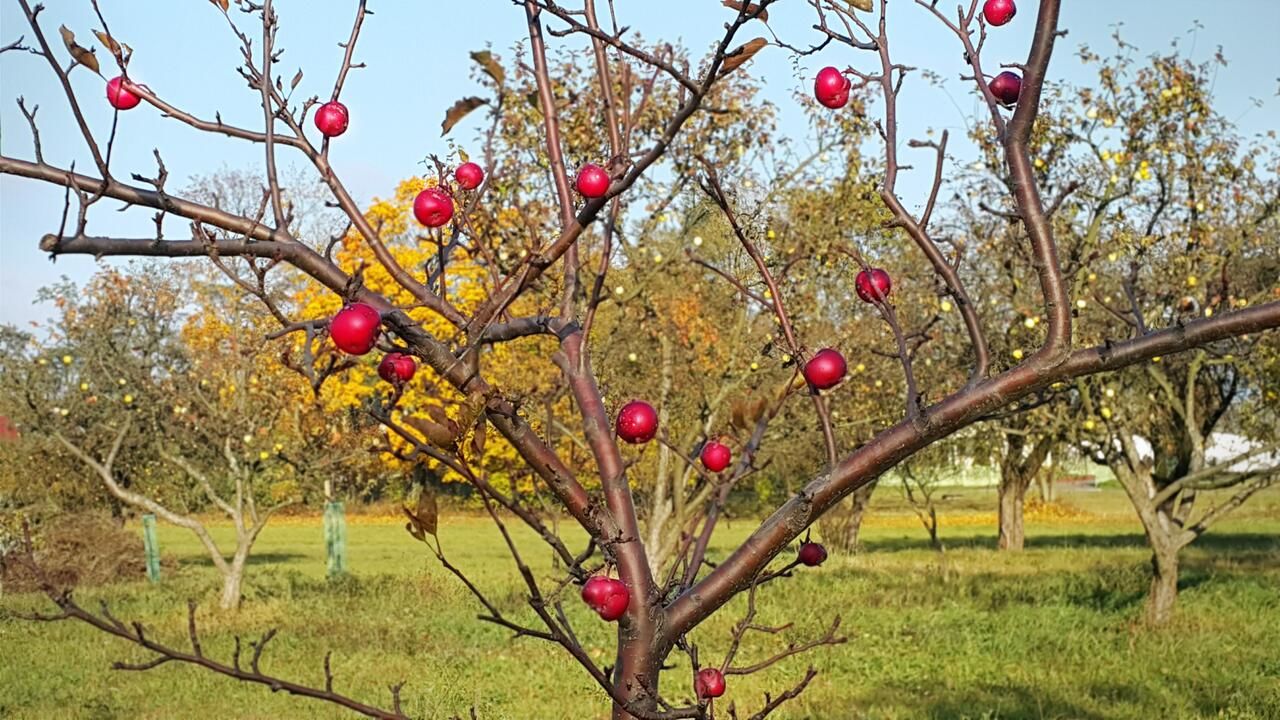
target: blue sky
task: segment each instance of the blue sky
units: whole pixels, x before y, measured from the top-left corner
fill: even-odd
[[[398,180],[421,171],[421,158],[447,149],[438,129],[445,110],[457,97],[475,93],[468,52],[489,46],[502,55],[525,33],[523,10],[506,0],[370,1],[374,15],[367,20],[356,55],[370,67],[352,72],[342,96],[352,113],[351,128],[331,151],[335,166],[360,201],[389,192]],[[1064,3],[1062,26],[1068,30],[1050,69],[1051,78],[1089,82],[1073,54],[1081,43],[1108,50],[1115,25],[1145,53],[1163,51],[1178,36],[1196,59],[1207,59],[1222,45],[1232,65],[1218,75],[1215,90],[1219,109],[1249,134],[1280,127],[1280,98],[1276,98],[1280,61],[1280,3],[1275,0],[1070,0]],[[207,0],[103,0],[103,8],[115,37],[136,49],[130,73],[176,105],[205,118],[220,110],[225,121],[254,128],[262,123],[256,96],[235,72],[239,49],[217,10]],[[36,248],[40,236],[56,229],[63,202],[60,190],[7,176],[0,179],[0,322],[23,324],[48,317],[49,307],[34,304],[36,290],[64,275],[83,280],[97,267],[92,257],[61,257],[55,265]],[[189,177],[224,167],[261,167],[261,147],[199,133],[145,106],[123,115],[112,166],[117,175],[154,174],[153,148],[159,147],[177,188]],[[50,69],[40,57],[8,52],[0,60],[0,153],[31,159],[30,133],[14,102],[19,95],[37,106],[46,161],[62,166],[93,167]],[[279,42],[287,50],[281,64],[286,79],[300,66],[305,72],[298,96],[329,94],[354,12],[353,1],[276,0],[283,24]],[[677,40],[700,53],[718,36],[728,12],[717,0],[616,0],[620,21],[651,38]],[[957,41],[927,11],[905,0],[890,2],[891,39],[895,60],[955,79],[963,69]],[[925,130],[950,128],[958,140],[980,109],[968,87],[957,82],[938,90],[917,79],[909,83],[901,100],[902,138],[922,137]],[[771,48],[754,59],[749,72],[766,79],[766,94],[782,108],[781,132],[798,137],[806,131],[802,114],[791,107],[790,92],[803,84],[786,50]],[[987,65],[1024,60],[1035,14],[1032,0],[1021,0],[1019,17],[993,32],[984,55]],[[67,24],[86,45],[99,25],[87,0],[54,1],[41,16],[46,35],[58,47],[57,26]],[[149,211],[116,212],[119,203],[102,202],[90,214],[91,235],[148,236],[153,230]],[[785,0],[770,12],[775,30],[797,45],[811,37],[812,10],[802,0]],[[106,134],[112,120],[100,80],[82,69],[72,73],[94,132]],[[806,78],[823,65],[868,64],[867,54],[833,47],[800,63]],[[30,34],[16,1],[0,3],[0,44]],[[908,198],[924,192],[924,179],[907,175],[899,185]],[[465,123],[452,133],[459,139],[472,138],[473,128]],[[952,154],[962,161],[969,149],[955,142]],[[173,222],[169,237],[181,237],[185,227]]]

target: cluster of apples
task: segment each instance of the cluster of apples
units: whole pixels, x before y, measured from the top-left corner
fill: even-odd
[[[1010,71],[1003,71],[995,76],[988,85],[988,89],[998,102],[1007,107],[1015,105],[1019,99],[1022,82],[1021,76],[1017,73]],[[1016,6],[1014,0],[986,0],[983,7],[983,15],[987,23],[993,26],[1003,26],[1013,19],[1016,13]]]
[[[851,82],[838,68],[829,66],[821,69],[815,78],[814,95],[819,103],[830,109],[841,109],[848,103],[851,89]],[[1011,71],[1002,71],[990,81],[988,88],[997,101],[1006,107],[1015,105],[1019,98],[1022,81],[1021,76]],[[986,0],[983,6],[983,17],[988,24],[996,27],[1005,25],[1013,19],[1016,13],[1016,5],[1014,0]]]

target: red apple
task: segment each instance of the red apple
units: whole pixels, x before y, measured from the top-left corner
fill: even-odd
[[[619,412],[616,422],[616,430],[619,437],[629,443],[636,444],[647,442],[653,438],[656,433],[658,421],[657,413],[651,404],[643,401],[635,400],[624,405]]]
[[[866,302],[883,301],[887,300],[892,288],[891,278],[887,272],[879,268],[860,271],[855,280],[855,289],[859,298]]]
[[[133,91],[136,87],[122,76],[118,76],[108,81],[106,88],[107,99],[112,106],[118,110],[128,110],[137,106],[141,101],[141,97]]]
[[[620,618],[625,612],[629,603],[629,589],[622,581],[602,576],[593,576],[584,584],[581,595],[585,603],[595,611],[603,619],[607,621],[614,621]]]
[[[466,190],[471,190],[481,185],[484,179],[484,170],[479,164],[472,162],[468,162],[459,166],[455,172],[455,178],[459,186]]]
[[[994,26],[1001,26],[1009,22],[1016,15],[1016,8],[1014,0],[986,0],[983,7],[983,14],[987,22]]]
[[[343,308],[331,319],[329,326],[329,333],[335,344],[339,349],[349,354],[364,355],[374,347],[379,332],[381,321],[380,313],[369,305],[362,303],[354,303]]]
[[[798,559],[801,564],[810,567],[815,567],[821,565],[827,558],[828,554],[825,548],[822,544],[808,541],[804,541],[800,546],[798,552]]]
[[[602,606],[607,597],[611,594],[611,578],[603,576],[593,576],[586,581],[583,586],[581,592],[581,596],[584,602],[594,609]]]
[[[384,380],[396,385],[400,385],[411,380],[416,372],[416,362],[413,357],[400,353],[389,353],[383,358],[378,367],[378,374]]]
[[[815,80],[814,90],[815,98],[824,106],[833,109],[839,109],[848,103],[851,81],[842,74],[837,68],[828,66],[820,70]]]
[[[989,84],[989,89],[998,102],[1006,106],[1011,106],[1017,103],[1020,95],[1022,80],[1017,73],[1010,71],[1003,71],[993,78]]]
[[[706,468],[713,472],[718,472],[722,471],[729,466],[732,456],[730,448],[720,442],[714,441],[709,441],[703,447],[700,456],[701,461]]]
[[[449,222],[452,217],[454,209],[453,198],[441,188],[434,187],[425,189],[419,193],[414,202],[414,214],[417,220],[425,226],[433,228],[441,227]]]
[[[695,689],[699,698],[715,698],[724,695],[726,684],[723,674],[718,669],[707,667],[698,671],[695,681]]]
[[[609,175],[605,169],[596,164],[588,163],[580,168],[576,181],[576,190],[586,198],[593,199],[603,197],[607,192],[611,182]]]
[[[323,135],[327,137],[336,137],[341,135],[348,129],[349,121],[348,109],[339,101],[329,101],[316,110],[313,122]]]
[[[806,363],[803,373],[807,383],[820,390],[828,389],[838,384],[844,377],[847,371],[847,365],[845,360],[839,352],[833,349],[826,348],[819,351]]]

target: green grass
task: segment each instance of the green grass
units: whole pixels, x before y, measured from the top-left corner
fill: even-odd
[[[1138,624],[1147,578],[1147,552],[1118,491],[1067,494],[1065,501],[1092,514],[1072,522],[1030,523],[1027,552],[995,553],[992,523],[974,524],[994,506],[991,491],[965,490],[947,501],[941,526],[949,550],[942,559],[927,548],[922,530],[908,522],[892,488],[885,488],[865,535],[866,553],[839,558],[761,591],[759,623],[797,623],[785,637],[760,636],[743,648],[743,660],[766,657],[789,638],[808,639],[839,613],[850,642],[778,664],[750,678],[731,677],[728,697],[747,715],[759,708],[764,692],[789,688],[812,662],[821,672],[808,691],[773,718],[1280,718],[1280,491],[1261,497],[1184,553],[1183,588],[1174,625],[1155,631]],[[179,529],[161,528],[162,551],[180,563],[159,586],[131,583],[81,592],[86,607],[107,599],[119,617],[145,621],[154,636],[184,644],[185,602],[200,599],[205,652],[227,658],[234,633],[253,635],[278,626],[263,669],[304,682],[322,683],[320,660],[331,649],[338,689],[375,704],[387,704],[387,684],[405,679],[405,710],[414,716],[443,718],[475,708],[480,718],[604,718],[606,705],[585,674],[555,648],[475,621],[476,604],[398,524],[349,524],[350,579],[327,584],[319,522],[294,520],[267,528],[251,568],[245,608],[233,616],[213,611],[215,576],[194,538]],[[274,693],[193,668],[169,665],[141,674],[111,671],[113,660],[141,661],[146,653],[77,623],[38,624],[0,619],[0,718],[348,718],[329,706]],[[448,553],[504,610],[529,619],[509,558],[490,524],[478,517],[446,517],[440,531]],[[570,598],[566,609],[584,644],[600,662],[609,662],[610,630]],[[694,634],[704,658],[718,658],[743,605],[736,603],[711,619]],[[538,571],[549,568],[549,555],[531,534],[517,533],[517,542]],[[714,550],[717,556],[755,525],[746,519],[728,523]],[[683,673],[666,674],[663,691],[675,700],[688,695]],[[18,610],[43,607],[36,597],[8,597],[0,606]]]

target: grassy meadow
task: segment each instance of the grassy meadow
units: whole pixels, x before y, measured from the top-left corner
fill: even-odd
[[[765,693],[789,689],[812,663],[821,673],[805,693],[772,718],[1072,718],[1280,718],[1280,490],[1260,496],[1185,552],[1181,595],[1174,625],[1154,631],[1139,624],[1149,562],[1136,521],[1118,489],[1065,493],[1062,510],[1030,512],[1026,552],[996,553],[992,489],[958,489],[942,503],[943,556],[929,549],[925,533],[891,487],[884,487],[866,524],[864,554],[833,559],[760,591],[760,624],[796,623],[783,637],[759,636],[743,646],[741,663],[767,657],[791,639],[804,640],[821,633],[834,615],[841,615],[848,643],[785,661],[760,674],[730,678],[727,696],[745,717],[759,709]],[[349,578],[327,583],[319,517],[282,518],[265,530],[250,568],[244,609],[232,615],[215,611],[216,576],[195,538],[183,530],[161,526],[162,552],[178,562],[158,586],[137,582],[84,590],[78,596],[87,608],[107,600],[118,618],[143,620],[152,635],[184,646],[186,599],[200,599],[204,652],[229,659],[233,636],[280,628],[263,661],[265,672],[323,685],[321,659],[331,649],[337,690],[374,704],[389,705],[388,685],[405,679],[404,710],[415,717],[444,718],[475,710],[479,718],[606,718],[607,704],[582,671],[555,647],[475,621],[477,604],[394,517],[348,516]],[[113,660],[143,661],[147,653],[78,623],[35,624],[0,615],[0,717],[17,719],[336,718],[351,716],[331,707],[172,663],[141,673],[110,670]],[[521,587],[500,538],[487,519],[463,514],[442,518],[444,550],[505,612],[530,622]],[[571,596],[565,606],[582,643],[604,664],[610,660],[611,630]],[[694,633],[704,659],[720,658],[744,604],[737,602]],[[517,541],[536,570],[549,571],[550,557],[534,536],[517,531]],[[755,526],[740,518],[720,532],[712,556],[721,555]],[[0,610],[48,608],[37,596],[0,597]],[[684,675],[670,671],[662,689],[671,700],[690,696]]]

